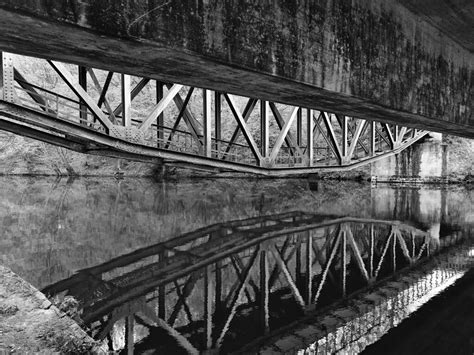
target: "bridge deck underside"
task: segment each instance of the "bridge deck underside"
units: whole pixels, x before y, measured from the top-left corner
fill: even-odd
[[[424,136],[426,131],[300,107],[285,105],[254,98],[248,98],[202,89],[83,67],[76,67],[58,62],[11,55],[3,53],[3,100],[0,104],[0,128],[85,153],[127,158],[143,161],[158,161],[166,163],[205,167],[211,169],[278,176],[324,171],[337,171],[351,169],[400,152]],[[45,78],[35,76],[39,70],[45,72]]]
[[[473,7],[461,0],[451,1],[443,0],[416,2],[406,0],[349,2],[342,0],[288,4],[284,1],[262,4],[251,2],[182,3],[165,2],[158,7],[150,0],[116,2],[99,2],[90,0],[66,2],[22,2],[6,0],[0,4],[1,50],[63,61],[85,66],[235,94],[372,120],[474,138],[472,81],[473,58],[470,46],[471,31],[460,33],[456,29],[468,29]]]

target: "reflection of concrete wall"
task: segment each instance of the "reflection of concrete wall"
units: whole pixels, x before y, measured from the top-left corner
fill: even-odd
[[[419,188],[393,188],[386,186],[381,186],[371,191],[374,214],[379,218],[414,222],[429,229],[435,234],[441,230],[436,225],[441,223],[453,226],[459,226],[465,224],[470,224],[474,219],[474,192],[461,188],[427,188],[423,189]]]
[[[441,190],[425,190],[421,189],[417,191],[419,195],[420,202],[419,206],[420,216],[425,220],[430,223],[440,220],[441,208]]]

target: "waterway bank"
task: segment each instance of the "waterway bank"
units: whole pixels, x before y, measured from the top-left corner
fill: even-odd
[[[166,180],[179,180],[189,178],[228,177],[238,177],[250,179],[262,179],[257,176],[239,173],[220,173],[213,169],[191,169],[180,166],[163,165],[160,161],[153,163],[145,163],[113,158],[89,155],[76,152],[5,132],[0,132],[0,175],[51,176],[76,177],[146,177],[161,181]],[[363,167],[344,172],[313,174],[310,178],[320,180],[333,180],[344,181],[349,180],[370,182],[373,176],[377,177],[379,181],[386,179],[393,181],[409,178],[420,179],[424,182],[461,183],[472,183],[474,179],[474,141],[462,138],[449,136],[437,137],[435,133],[397,155]]]
[[[0,265],[0,353],[42,353],[46,354],[57,353],[63,353],[86,354],[90,353],[105,354],[95,341],[87,335],[79,325],[56,307],[39,291],[5,266]]]

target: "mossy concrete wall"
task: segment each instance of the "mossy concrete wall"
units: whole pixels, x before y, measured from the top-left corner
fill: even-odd
[[[434,13],[426,18],[416,6],[410,11],[398,1],[385,0],[369,1],[326,0],[310,1],[201,1],[111,0],[29,1],[1,0],[0,13],[2,19],[0,49],[54,58],[142,75],[286,103],[329,110],[359,117],[396,122],[474,137],[473,99],[474,59],[465,35],[453,38],[454,29],[445,29],[441,20],[436,27],[429,23],[431,18],[443,17],[446,7],[451,11],[449,22],[464,24],[452,15],[461,11],[455,6],[459,1],[436,0],[446,6],[433,8]]]
[[[371,164],[371,170],[370,175],[377,176],[379,181],[384,178],[392,178],[396,181],[400,178],[421,178],[420,181],[432,181],[443,180],[447,182],[472,182],[474,175],[474,141],[457,137],[447,136],[436,139],[427,136],[424,141],[415,144],[399,154]]]

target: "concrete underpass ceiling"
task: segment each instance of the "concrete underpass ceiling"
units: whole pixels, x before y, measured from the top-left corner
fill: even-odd
[[[324,22],[321,38],[315,37],[324,41],[333,38],[333,42],[315,50],[320,61],[329,60],[328,64],[312,62],[315,48],[310,46],[296,61],[290,54],[281,56],[280,71],[274,69],[274,56],[267,55],[265,66],[254,65],[255,54],[260,51],[258,41],[247,46],[234,45],[233,52],[224,45],[213,52],[194,45],[193,28],[186,27],[189,13],[197,14],[199,9],[180,9],[189,12],[174,22],[160,24],[153,34],[145,25],[141,27],[145,31],[125,36],[119,25],[130,23],[130,18],[119,18],[127,14],[120,7],[123,2],[82,0],[38,2],[34,1],[0,0],[0,50],[46,58],[210,89],[363,118],[474,138],[474,92],[472,88],[474,77],[474,1],[470,0],[360,0],[369,11],[361,11],[345,0],[320,0],[327,8],[314,10],[328,14],[327,5],[337,3],[340,9],[328,13],[335,18]],[[339,23],[348,16],[343,13],[344,6],[353,6],[349,11],[358,11],[359,22],[353,22],[353,31],[361,23],[389,24],[394,25],[373,36],[380,41],[368,49],[384,47],[385,52],[393,47],[406,52],[408,58],[424,58],[418,76],[404,82],[407,70],[402,62],[393,64],[389,58],[380,68],[377,57],[365,60],[366,53],[358,53],[348,61],[363,60],[373,65],[360,72],[344,72],[346,52],[334,53],[327,49],[341,42],[332,31],[331,23]],[[206,22],[213,20],[215,10],[208,3],[195,20],[210,31],[205,39],[205,47],[223,32],[222,28]],[[116,6],[112,13],[114,17],[109,27],[99,27],[105,13],[92,20],[90,8],[104,5],[107,9]],[[129,6],[149,6],[155,3],[151,0],[123,0]],[[286,11],[287,2],[282,0],[268,5],[277,7],[280,14]],[[384,45],[386,30],[395,30],[391,45]],[[432,66],[440,64],[447,69],[441,78]],[[277,30],[280,37],[288,34],[287,24]],[[267,16],[264,21],[272,21],[274,15],[263,12],[258,16]],[[235,2],[228,6],[254,6],[250,3]],[[286,39],[285,47],[291,47],[292,33]],[[161,9],[152,15],[168,17]],[[349,49],[354,42],[352,37],[346,45]],[[337,31],[352,33],[342,26]],[[446,82],[455,84],[446,91]],[[222,12],[224,1],[217,1]],[[246,26],[240,25],[234,29],[240,31]],[[150,17],[147,26],[155,25]],[[421,37],[422,49],[416,42]],[[270,43],[268,48],[275,48],[276,43]],[[173,33],[169,28],[177,22]],[[385,19],[378,17],[385,10]],[[223,14],[216,23],[224,21]],[[404,47],[412,40],[411,48]],[[248,50],[240,56],[239,50]],[[369,42],[359,40],[358,45]],[[401,36],[404,41],[396,43]]]
[[[469,51],[474,53],[474,0],[469,0],[397,0],[411,11],[416,14],[448,36],[452,38]]]

